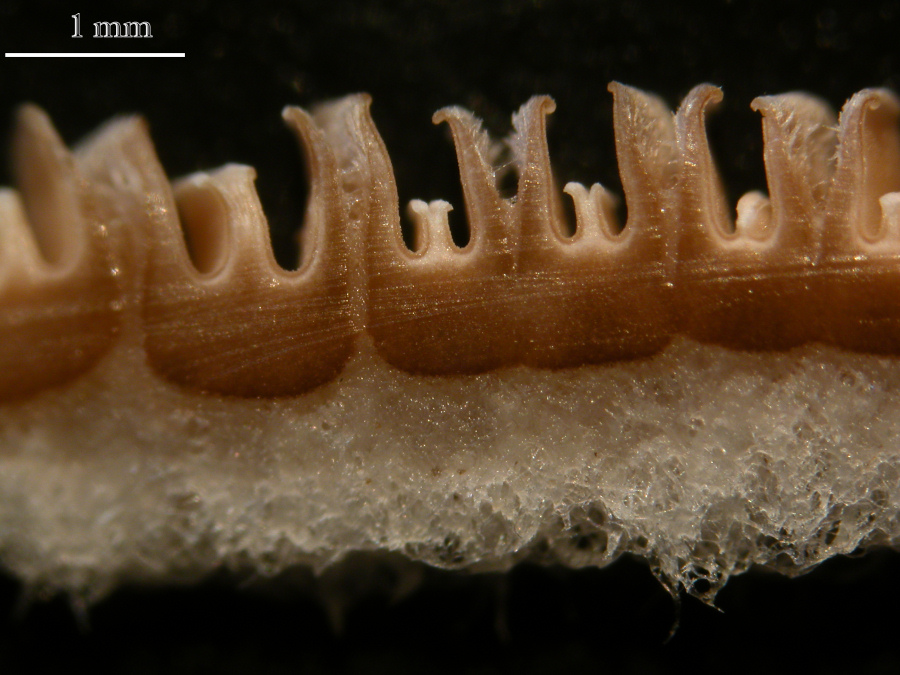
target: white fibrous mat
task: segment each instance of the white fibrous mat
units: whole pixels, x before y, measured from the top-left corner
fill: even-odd
[[[217,569],[251,569],[264,578],[300,564],[319,574],[357,552],[384,552],[443,568],[501,572],[523,559],[577,566],[604,566],[626,551],[644,557],[664,584],[711,599],[729,577],[757,564],[796,575],[833,555],[900,541],[900,361],[811,346],[780,354],[739,353],[680,340],[652,359],[559,371],[513,368],[479,376],[427,378],[401,374],[363,349],[338,380],[296,399],[252,400],[188,393],[160,380],[146,366],[139,351],[121,347],[91,373],[70,385],[0,409],[0,563],[33,589],[58,590],[94,600],[121,583],[191,580]]]

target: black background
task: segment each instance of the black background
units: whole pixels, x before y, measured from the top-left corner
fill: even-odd
[[[116,113],[140,112],[148,119],[162,163],[172,177],[234,161],[254,165],[280,261],[292,264],[292,234],[300,222],[305,196],[303,165],[279,114],[285,103],[305,105],[360,90],[374,95],[373,115],[394,160],[401,200],[445,198],[462,207],[453,150],[443,129],[431,126],[430,115],[439,107],[457,103],[474,110],[497,136],[509,132],[509,114],[534,93],[550,93],[558,103],[549,132],[557,178],[620,188],[615,166],[608,81],[618,80],[659,93],[674,107],[693,85],[707,80],[725,88],[726,102],[709,130],[732,203],[747,189],[765,189],[759,121],[748,105],[754,96],[799,89],[815,92],[837,108],[855,91],[872,85],[900,89],[900,3],[718,2],[681,4],[656,2],[438,2],[202,2],[41,3],[3,0],[0,5],[2,51],[185,51],[186,59],[6,59],[0,63],[0,128],[9,128],[16,104],[31,100],[48,110],[67,142],[76,140]],[[400,601],[374,595],[351,606],[340,632],[334,632],[322,606],[308,597],[263,595],[225,576],[187,589],[123,589],[89,611],[87,625],[77,622],[62,598],[18,606],[20,588],[9,576],[0,583],[0,673],[89,669],[93,672],[636,672],[705,671],[736,672],[900,673],[900,653],[894,645],[900,624],[900,555],[878,551],[862,558],[833,560],[807,576],[790,580],[759,571],[734,579],[718,597],[720,612],[686,597],[675,636],[666,643],[677,609],[643,564],[628,558],[605,570],[568,571],[525,566],[505,576],[429,573],[423,588]],[[81,12],[84,35],[93,20],[151,21],[153,40],[70,39],[74,12]]]

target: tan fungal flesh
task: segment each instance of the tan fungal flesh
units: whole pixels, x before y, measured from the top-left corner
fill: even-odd
[[[784,350],[817,341],[860,352],[900,355],[900,136],[897,125],[900,103],[886,90],[864,90],[847,102],[837,123],[829,106],[805,93],[760,97],[751,104],[762,116],[768,196],[753,192],[741,198],[732,221],[707,140],[704,118],[723,95],[710,84],[694,88],[674,115],[656,97],[613,83],[616,149],[629,217],[621,232],[613,220],[612,198],[602,186],[554,185],[544,126],[555,105],[546,95],[533,98],[515,115],[512,145],[519,181],[515,199],[501,197],[489,155],[490,141],[472,114],[456,107],[440,110],[433,121],[448,124],[456,148],[470,233],[469,244],[459,249],[450,236],[446,201],[410,203],[416,250],[408,249],[401,236],[399,203],[390,158],[368,112],[369,97],[353,96],[317,109],[313,115],[288,107],[284,115],[304,150],[311,182],[298,270],[288,272],[276,265],[251,168],[233,165],[168,184],[143,123],[135,118],[112,121],[70,155],[38,109],[22,108],[13,155],[19,191],[0,191],[0,401],[12,401],[70,381],[94,366],[118,340],[139,340],[153,369],[168,381],[193,390],[239,397],[294,397],[334,380],[365,341],[391,366],[409,373],[444,376],[483,373],[509,365],[566,368],[655,355],[677,336],[739,350]],[[573,199],[576,231],[568,237],[560,203]]]
[[[118,326],[121,296],[117,278],[120,270],[110,254],[107,225],[99,219],[95,196],[80,176],[71,156],[66,150],[44,113],[30,105],[20,110],[13,152],[13,165],[22,193],[0,189],[0,400],[16,400],[68,381],[92,367],[111,346]]]

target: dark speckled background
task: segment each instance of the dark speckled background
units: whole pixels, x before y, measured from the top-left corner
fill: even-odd
[[[178,4],[132,0],[116,4],[0,0],[0,45],[3,51],[123,50],[186,51],[185,60],[0,60],[0,128],[8,129],[16,103],[29,100],[46,107],[66,140],[72,143],[114,114],[138,111],[148,118],[163,166],[174,176],[232,161],[254,165],[281,261],[292,261],[291,235],[301,217],[305,194],[302,162],[278,112],[288,102],[302,105],[361,90],[374,96],[373,114],[394,160],[402,200],[445,198],[462,207],[453,151],[444,130],[430,125],[432,111],[450,103],[470,107],[500,136],[509,131],[509,114],[534,93],[549,93],[559,103],[550,128],[551,148],[559,180],[599,181],[618,190],[607,82],[615,79],[660,93],[673,107],[693,85],[706,80],[723,86],[727,100],[709,129],[733,204],[745,190],[765,187],[758,116],[747,107],[754,96],[799,89],[815,92],[836,106],[867,85],[900,88],[900,3],[718,2],[701,3],[448,1],[248,3],[192,0]],[[189,589],[130,589],[119,592],[90,611],[88,628],[79,627],[61,598],[16,611],[19,588],[8,576],[0,584],[0,672],[250,673],[337,672],[357,673],[650,672],[899,673],[900,651],[895,645],[900,623],[900,555],[882,551],[861,558],[833,560],[802,579],[789,580],[757,571],[736,579],[718,596],[721,613],[689,598],[681,606],[680,628],[666,644],[676,609],[643,565],[629,558],[607,569],[570,572],[525,566],[504,577],[431,573],[423,589],[397,602],[375,594],[350,608],[342,633],[335,634],[319,604],[297,596],[274,598],[222,577]],[[72,40],[72,14],[80,10],[84,27],[97,20],[151,21],[153,41]]]

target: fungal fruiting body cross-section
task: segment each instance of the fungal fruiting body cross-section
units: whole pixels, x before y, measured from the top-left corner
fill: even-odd
[[[555,185],[545,131],[553,100],[534,96],[513,117],[513,134],[503,143],[490,139],[472,113],[453,106],[436,112],[434,122],[448,126],[456,151],[465,203],[411,201],[412,245],[405,244],[392,163],[362,94],[284,115],[305,156],[311,183],[296,270],[276,264],[251,167],[235,165],[169,182],[140,118],[116,118],[69,152],[39,108],[22,107],[12,149],[17,188],[0,191],[0,563],[31,584],[98,596],[121,581],[197,576],[224,564],[272,574],[299,563],[319,571],[358,551],[392,553],[445,568],[504,569],[524,558],[601,566],[626,551],[645,556],[665,583],[712,595],[730,576],[756,563],[795,573],[837,553],[898,541],[900,524],[900,107],[891,92],[867,89],[850,98],[838,118],[825,102],[806,94],[767,95],[751,102],[762,118],[768,192],[743,195],[732,218],[706,139],[705,116],[723,96],[713,85],[694,87],[674,114],[657,97],[613,83],[616,150],[628,220],[616,222],[615,197],[600,185]],[[518,181],[514,198],[500,192],[496,156],[510,154]],[[469,241],[460,248],[451,237],[447,213],[465,209]],[[562,200],[571,200],[576,222],[568,224]]]

